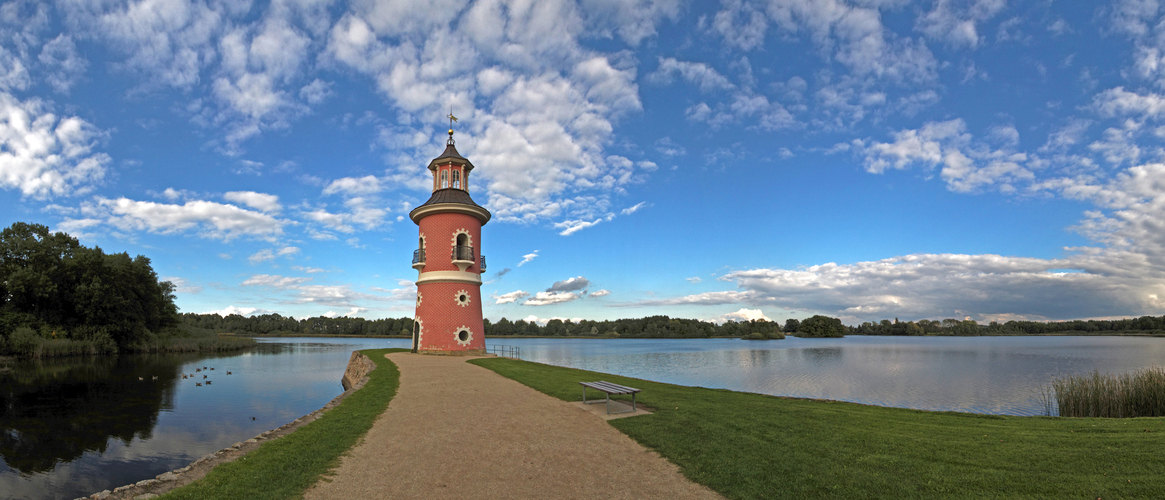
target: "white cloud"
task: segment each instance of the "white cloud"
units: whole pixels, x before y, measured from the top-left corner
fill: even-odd
[[[187,294],[197,294],[202,292],[203,288],[200,286],[192,285],[189,281],[184,278],[170,276],[172,277],[163,277],[158,280],[161,281],[168,281],[174,285],[176,293]]]
[[[1006,0],[977,0],[969,2],[959,2],[951,0],[936,0],[933,10],[919,17],[916,24],[916,29],[922,32],[931,39],[942,40],[954,46],[977,47],[982,38],[978,30],[977,23],[990,19],[1000,12],[1006,5]]]
[[[273,260],[275,257],[274,252],[270,249],[263,249],[248,257],[248,260],[253,264],[257,264],[266,261]]]
[[[728,273],[720,280],[735,283],[739,290],[639,301],[625,306],[743,304],[754,307],[771,306],[839,316],[850,322],[898,317],[906,319],[954,317],[991,318],[1005,315],[1040,320],[1158,313],[1165,304],[1153,297],[1165,297],[1165,267],[1148,266],[1144,255],[1122,250],[1080,249],[1064,259],[1042,259],[993,255],[917,254],[852,264],[824,264],[798,269],[755,269]],[[1126,227],[1127,234],[1135,234],[1144,228]],[[1060,269],[1076,269],[1082,272],[1063,273]]]
[[[1142,93],[1129,92],[1122,87],[1116,87],[1097,94],[1093,99],[1093,107],[1104,117],[1121,117],[1134,116],[1159,120],[1165,112],[1165,98],[1158,94],[1150,92]]]
[[[112,64],[115,69],[140,75],[143,81],[138,88],[148,90],[162,85],[180,89],[195,96],[187,108],[193,122],[215,132],[220,137],[212,141],[220,152],[233,156],[241,155],[243,142],[267,130],[283,129],[326,96],[327,86],[318,80],[308,82],[305,73],[309,62],[314,60],[313,37],[321,42],[330,18],[325,2],[277,2],[257,11],[247,2],[218,2],[175,0],[138,0],[118,3],[71,3],[63,10],[66,24],[79,29],[78,36],[107,44],[113,54],[123,54],[127,59]]]
[[[927,169],[941,166],[940,175],[951,191],[966,192],[992,187],[1004,192],[1016,191],[1015,183],[1034,181],[1035,176],[1026,166],[1028,155],[1006,149],[994,149],[972,143],[972,136],[966,132],[964,123],[960,118],[943,122],[929,122],[915,130],[904,130],[894,133],[895,142],[889,143],[873,142],[863,150],[865,167],[868,172],[879,174],[888,169],[906,169],[918,164]]]
[[[621,213],[623,215],[629,215],[634,213],[645,206],[648,202],[640,202],[640,203],[622,210]]]
[[[359,303],[370,302],[385,302],[402,304],[415,303],[415,287],[409,286],[389,290],[377,288],[371,290],[388,293],[388,295],[378,295],[356,291],[348,284],[323,285],[319,284],[311,284],[312,278],[302,277],[286,277],[278,275],[257,274],[243,281],[241,286],[253,286],[270,288],[277,292],[293,294],[294,303],[301,305],[319,305],[332,307],[363,308]]]
[[[321,103],[332,94],[331,87],[331,83],[323,81],[319,79],[315,79],[310,83],[300,89],[300,96],[307,102],[312,105],[316,105]]]
[[[398,123],[381,128],[381,143],[390,153],[391,170],[387,180],[423,190],[430,176],[424,165],[442,148],[441,137],[426,125],[432,116],[444,115],[451,104],[464,127],[457,131],[458,149],[478,166],[475,186],[485,187],[488,205],[497,220],[530,221],[564,215],[563,193],[573,189],[607,191],[634,180],[616,175],[621,166],[609,163],[603,149],[612,139],[614,125],[623,115],[641,110],[634,62],[627,53],[604,54],[585,47],[578,40],[586,31],[588,19],[609,19],[597,11],[609,12],[616,4],[596,0],[584,14],[573,2],[549,2],[523,7],[504,8],[493,3],[419,8],[358,5],[342,16],[329,33],[326,56],[337,64],[369,76],[399,115]],[[653,20],[670,15],[669,2],[636,2],[659,13],[637,18],[634,29],[610,31],[626,39],[640,40]]]
[[[274,195],[249,191],[233,191],[224,193],[224,199],[230,202],[244,205],[268,213],[278,213],[282,208],[279,202],[278,196]]]
[[[693,284],[697,284],[702,282],[702,279],[699,277],[688,277],[690,278],[685,278],[686,280],[687,281]]]
[[[202,237],[227,241],[242,236],[270,240],[282,235],[285,222],[267,214],[243,209],[235,206],[200,200],[189,201],[182,205],[130,200],[126,198],[110,199],[98,197],[83,205],[83,212],[94,218],[100,218],[107,224],[123,231],[146,231],[165,234],[177,233],[195,229]]]
[[[754,320],[758,320],[771,321],[771,319],[764,315],[760,309],[752,309],[742,308],[737,311],[724,314],[712,317],[704,320],[718,324],[722,324],[728,321],[742,322],[746,322]]]
[[[261,314],[271,312],[251,307],[238,307],[231,305],[223,309],[208,311],[200,314],[217,314],[225,318],[225,317],[236,314],[242,316],[249,316],[257,313]]]
[[[360,178],[348,177],[334,180],[322,191],[325,196],[339,193],[345,196],[364,196],[377,193],[383,190],[380,180],[376,176],[369,175]]]
[[[296,277],[286,277],[275,275],[260,274],[254,275],[241,283],[242,286],[263,286],[279,288],[284,288],[298,285],[311,280],[310,278]]]
[[[88,66],[88,62],[77,53],[75,44],[70,36],[62,34],[44,44],[38,59],[48,70],[46,80],[55,91],[62,94],[68,94],[71,88],[84,73]]]
[[[711,92],[736,89],[734,85],[724,76],[707,64],[683,61],[672,58],[659,57],[658,69],[647,77],[650,80],[664,85],[670,84],[677,74],[689,83],[693,84],[703,92]]]
[[[500,295],[493,297],[496,299],[495,304],[500,304],[513,303],[530,295],[529,293],[521,290],[516,291]]]
[[[559,234],[563,236],[568,236],[583,229],[589,228],[603,221],[601,219],[597,219],[593,221],[577,220],[571,220],[555,223],[554,227],[563,229]]]
[[[554,284],[545,291],[550,292],[576,291],[585,289],[591,285],[590,281],[584,277],[579,276],[552,283]]]
[[[593,298],[601,297],[606,296],[611,294],[612,293],[608,290],[604,289],[601,289],[591,293],[589,296]]]
[[[770,21],[787,35],[805,34],[822,52],[848,69],[852,75],[861,78],[873,78],[899,82],[922,82],[935,80],[938,63],[923,43],[897,37],[883,26],[880,13],[875,7],[853,6],[841,0],[808,1],[794,0],[773,0],[762,9],[751,2],[732,0],[724,2],[723,8],[715,17],[711,28],[729,44],[745,50],[753,50],[761,47]]]
[[[718,291],[665,299],[648,299],[630,303],[618,304],[625,307],[640,306],[685,305],[715,305],[740,303],[753,296],[750,293],[738,291]]]
[[[51,112],[45,102],[35,98],[23,102],[8,93],[0,91],[0,187],[20,190],[23,196],[41,199],[57,196],[85,193],[104,178],[110,157],[103,153],[94,153],[93,149],[105,134],[78,117],[59,117]]]
[[[533,306],[540,306],[558,304],[573,301],[580,298],[580,294],[575,292],[552,292],[548,291],[546,292],[539,292],[532,297],[526,300],[522,305]]]
[[[523,256],[523,260],[516,265],[520,267],[526,263],[530,262],[535,259],[538,255],[539,250],[536,250],[531,253]]]
[[[278,257],[294,255],[300,253],[300,248],[292,246],[287,246],[278,250],[270,249],[263,249],[248,257],[248,259],[252,264],[256,264],[274,259]]]

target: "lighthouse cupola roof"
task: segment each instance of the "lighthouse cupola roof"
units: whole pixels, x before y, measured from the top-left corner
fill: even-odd
[[[450,123],[449,136],[444,152],[429,163],[428,168],[433,174],[433,191],[430,199],[410,212],[410,218],[417,224],[425,216],[440,213],[462,213],[476,217],[484,225],[491,217],[489,211],[474,202],[469,194],[469,174],[473,167],[472,163],[457,151],[453,137],[452,123],[457,119],[450,113]]]
[[[451,122],[448,132],[447,146],[441,155],[431,161],[428,166],[428,170],[435,171],[441,165],[456,164],[464,167],[466,174],[474,168],[473,164],[466,158],[459,154],[455,146],[454,131],[452,127],[452,122],[457,120],[450,114],[449,116]]]

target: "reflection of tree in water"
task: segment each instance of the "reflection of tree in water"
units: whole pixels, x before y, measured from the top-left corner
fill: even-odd
[[[837,362],[841,360],[843,353],[841,347],[825,347],[821,348],[807,348],[801,350],[804,358],[817,364],[823,364]]]
[[[87,451],[104,452],[111,437],[129,444],[135,437],[149,439],[161,409],[172,407],[175,383],[181,362],[197,359],[197,355],[123,355],[116,357],[73,358],[20,362],[0,375],[0,455],[6,464],[25,475],[52,470],[57,463],[75,460]]]

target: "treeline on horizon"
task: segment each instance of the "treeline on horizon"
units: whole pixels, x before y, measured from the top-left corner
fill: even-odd
[[[99,247],[90,248],[80,244],[77,239],[63,232],[50,233],[45,225],[17,222],[0,232],[0,352],[33,357],[84,354],[108,354],[120,351],[209,350],[240,347],[254,343],[246,339],[215,339],[180,324],[172,283],[159,280],[148,258],[140,255],[131,258],[127,253],[106,253]]]
[[[1165,317],[1141,316],[1142,317],[1110,320],[1084,320],[1050,321],[1046,322],[1013,320],[1002,323],[994,321],[984,325],[972,320],[945,319],[941,320],[924,320],[900,322],[897,318],[892,322],[885,318],[879,322],[865,322],[855,327],[847,327],[850,334],[861,335],[942,335],[965,336],[990,335],[1024,335],[1092,333],[1096,334],[1117,333],[1158,333],[1165,334]]]
[[[756,320],[745,322],[728,321],[720,325],[702,320],[673,318],[661,315],[641,318],[597,321],[589,320],[574,321],[554,319],[544,325],[523,320],[511,321],[504,317],[496,322],[484,319],[487,336],[567,337],[574,336],[620,338],[693,338],[738,337],[756,339],[783,338],[784,334],[802,337],[838,337],[846,335],[933,336],[1032,335],[1074,333],[1165,333],[1165,317],[1147,316],[1117,320],[1029,321],[992,322],[986,325],[970,320],[945,319],[935,320],[865,322],[857,326],[844,326],[839,319],[826,316],[815,316],[804,320],[790,319],[783,322]],[[202,329],[240,334],[265,335],[290,335],[411,336],[413,319],[408,317],[376,319],[372,320],[356,317],[314,317],[299,319],[274,313],[252,316],[186,313],[179,315],[183,324]]]
[[[730,321],[720,325],[698,320],[670,318],[666,316],[654,316],[644,318],[597,321],[583,320],[576,323],[570,320],[552,319],[544,325],[523,320],[511,321],[505,318],[492,322],[488,319],[484,320],[487,336],[581,336],[645,338],[694,338],[760,336],[775,338],[782,330],[780,323],[760,320],[745,322]],[[406,317],[369,320],[357,317],[315,317],[300,319],[275,313],[252,316],[184,313],[179,316],[184,324],[199,328],[240,334],[277,335],[297,334],[312,335],[350,335],[357,336],[394,335],[411,336],[413,319]]]

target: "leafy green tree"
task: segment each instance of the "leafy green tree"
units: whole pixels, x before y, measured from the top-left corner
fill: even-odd
[[[111,338],[122,349],[139,342],[147,341],[157,332],[177,323],[177,309],[174,303],[174,286],[158,279],[147,258],[141,255],[131,259],[126,253],[106,254],[99,248],[84,247],[74,238],[64,233],[50,233],[45,225],[17,222],[0,232],[0,330],[6,336],[20,326],[47,332],[61,332],[70,337],[89,340]]]
[[[812,337],[816,338],[833,337],[842,337],[846,334],[846,329],[839,319],[820,315],[816,315],[801,322],[797,330],[797,336],[802,337]]]

